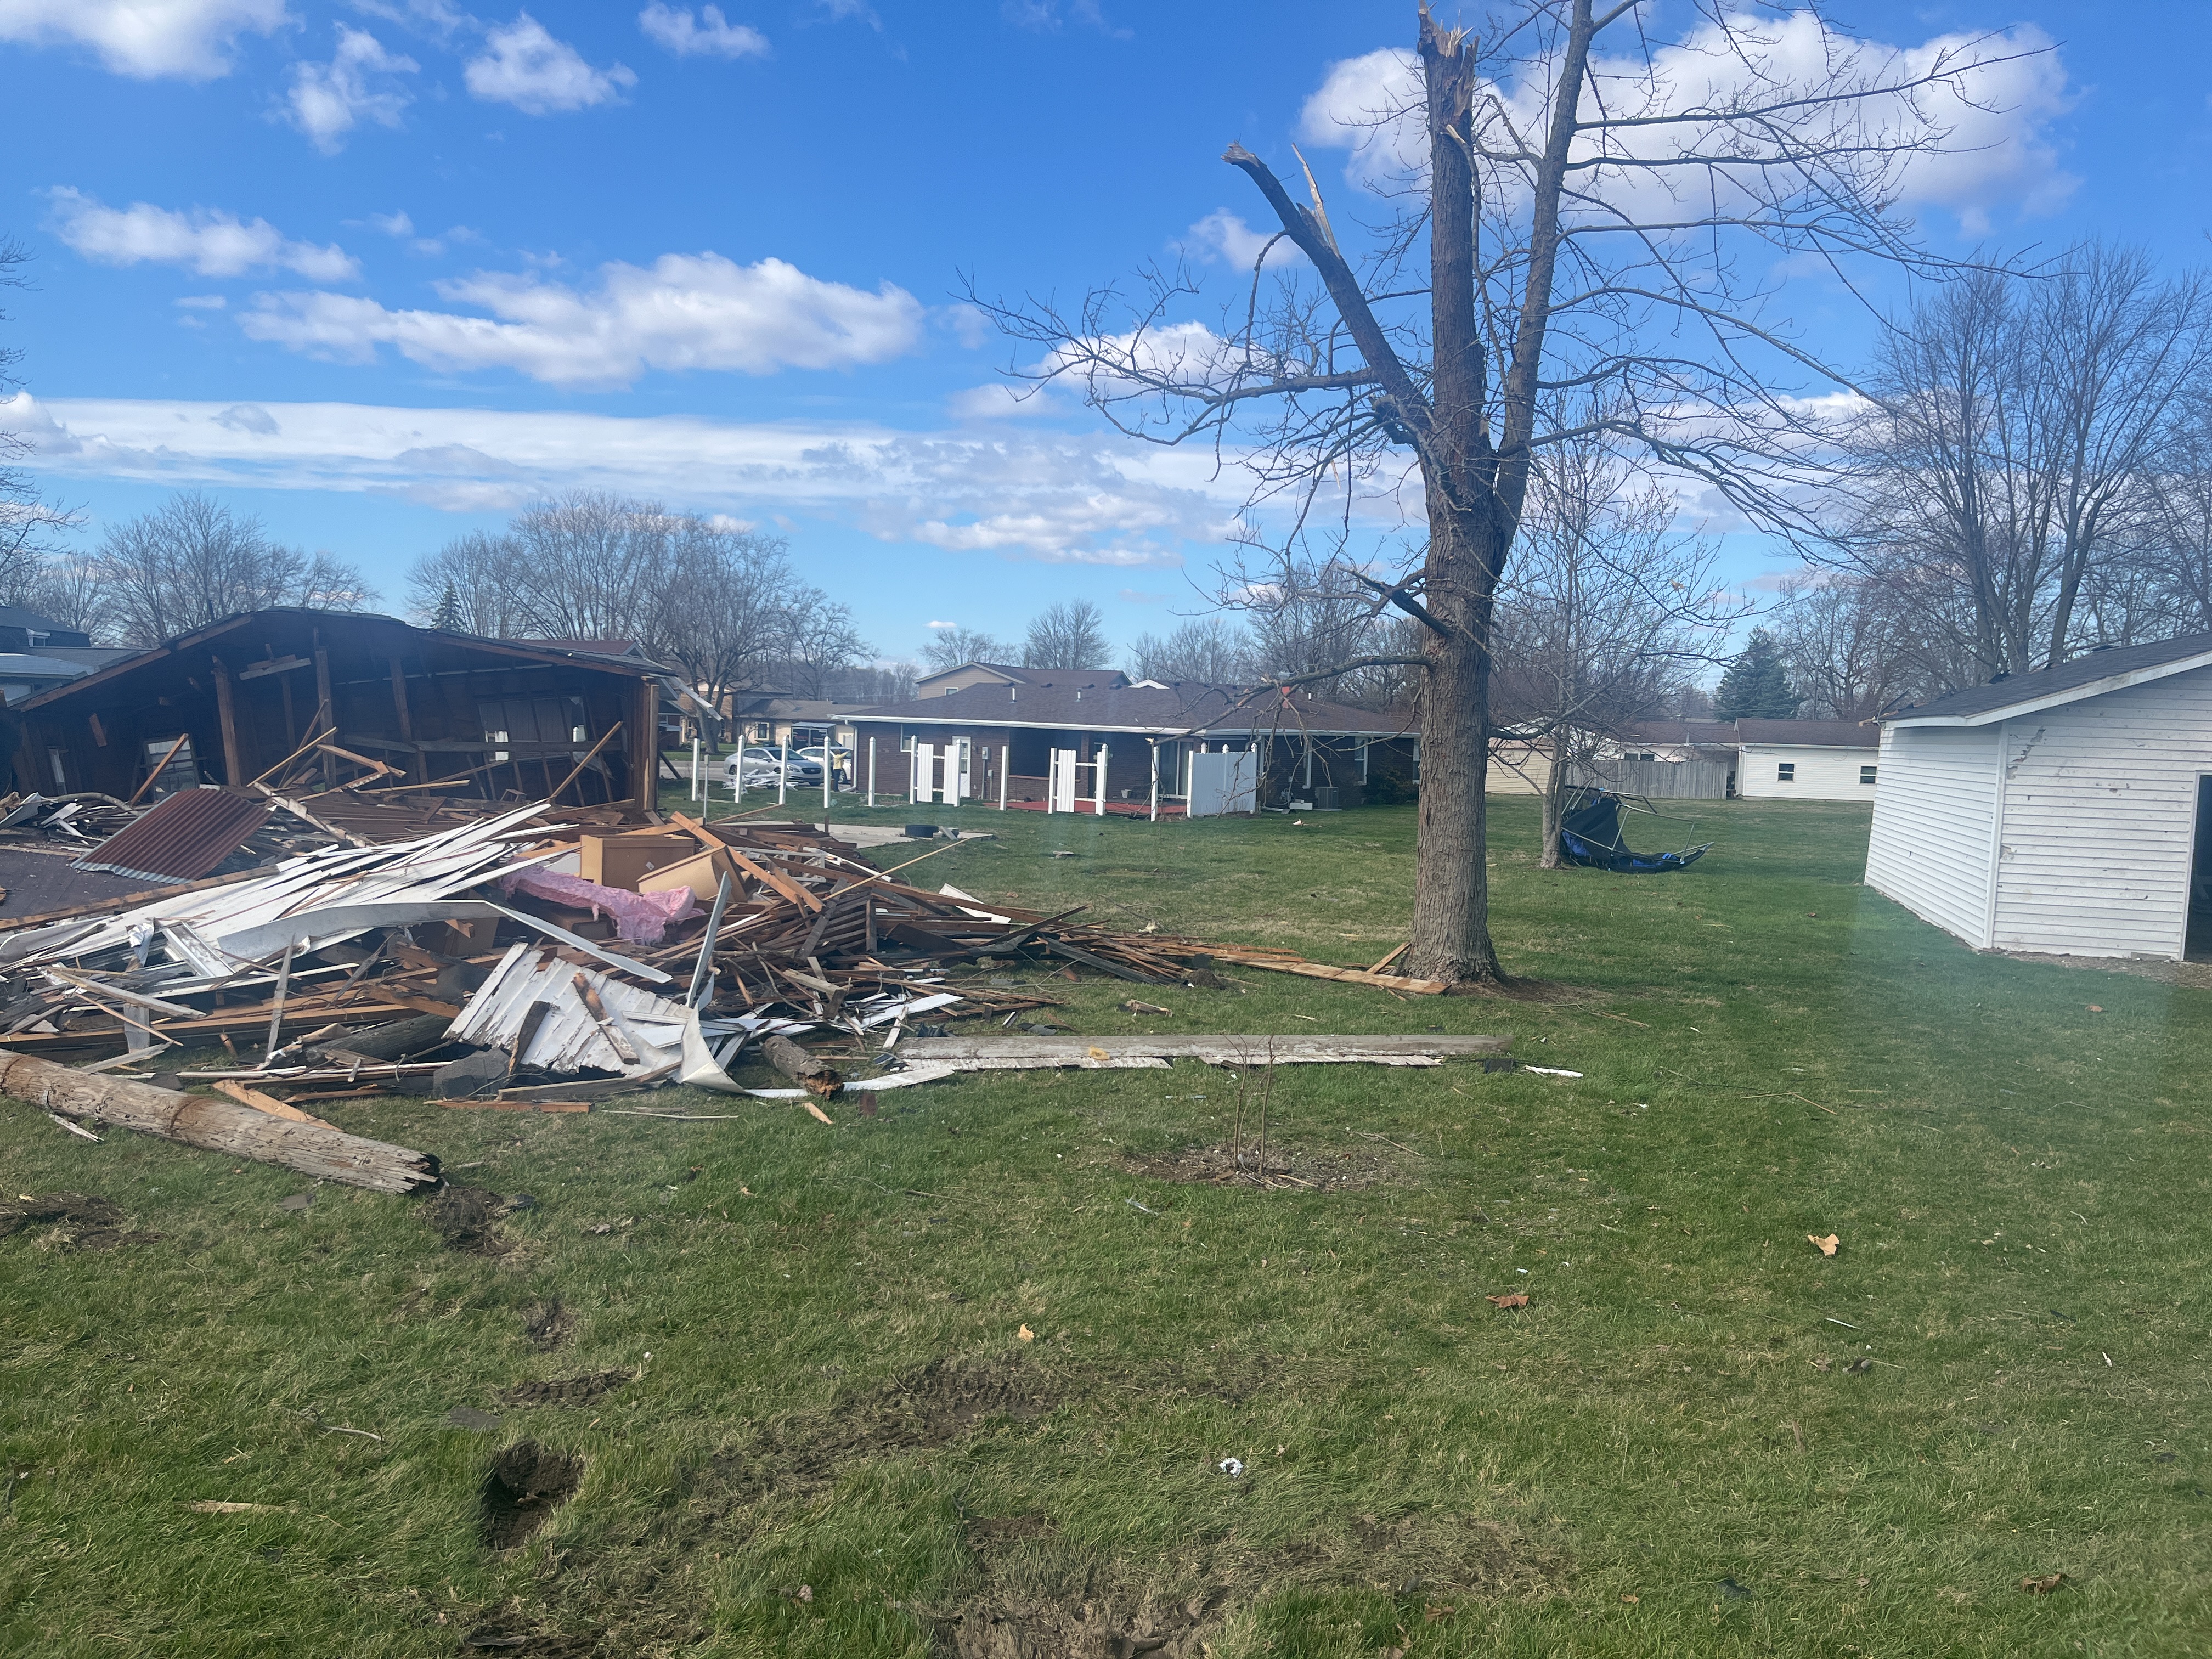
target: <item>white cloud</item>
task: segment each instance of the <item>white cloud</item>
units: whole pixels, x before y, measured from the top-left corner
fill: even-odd
[[[338,45],[330,63],[301,62],[292,66],[286,117],[325,155],[335,154],[342,148],[344,136],[364,120],[395,129],[411,95],[392,86],[373,87],[369,76],[417,73],[420,66],[408,57],[388,53],[370,33],[338,24]]]
[[[920,337],[924,310],[913,296],[887,283],[873,293],[814,278],[778,258],[744,266],[710,253],[663,256],[648,269],[617,262],[602,268],[599,287],[587,291],[527,276],[490,272],[435,285],[444,300],[493,313],[489,317],[426,310],[392,310],[374,301],[322,292],[262,295],[240,321],[249,336],[313,355],[356,362],[374,360],[378,345],[389,344],[412,361],[442,370],[508,368],[550,385],[625,386],[651,368],[769,374],[785,368],[841,368],[894,358],[913,349]]]
[[[925,623],[925,627],[934,629],[941,629],[953,628],[960,625],[955,622],[947,620],[931,620]]]
[[[1235,518],[1243,482],[1206,456],[1160,453],[1115,436],[900,430],[872,423],[716,422],[685,416],[621,417],[580,412],[392,408],[341,404],[230,404],[159,400],[37,400],[21,393],[0,403],[0,428],[22,433],[43,475],[143,481],[164,487],[258,488],[390,495],[455,511],[505,510],[568,487],[599,488],[661,499],[690,510],[723,512],[749,523],[836,520],[890,543],[994,553],[1010,559],[1127,567],[1172,566],[1218,539]]]
[[[635,73],[618,62],[603,70],[592,66],[573,47],[554,37],[525,10],[512,23],[491,29],[486,39],[487,52],[465,64],[465,80],[472,95],[482,100],[509,104],[530,114],[544,115],[620,101],[623,90],[637,83]]]
[[[1190,226],[1186,248],[1204,258],[1222,258],[1238,271],[1250,273],[1266,247],[1266,269],[1275,269],[1304,258],[1287,236],[1275,240],[1270,248],[1271,233],[1254,229],[1241,216],[1223,208]]]
[[[177,297],[172,303],[178,307],[196,310],[221,310],[226,308],[228,302],[226,296],[220,295],[198,295]]]
[[[396,238],[412,237],[415,227],[410,216],[404,210],[398,210],[388,215],[371,214],[366,222],[387,235]]]
[[[142,79],[173,76],[192,80],[218,79],[232,68],[228,49],[240,33],[271,33],[291,21],[284,0],[0,0],[0,40],[30,45],[74,43],[92,46],[110,71]]]
[[[1674,42],[1656,44],[1649,58],[1598,56],[1591,67],[1617,115],[1650,80],[1653,112],[1724,105],[1760,89],[1814,87],[1846,64],[1868,78],[1907,82],[1948,62],[1978,64],[1919,92],[1917,115],[1902,97],[1834,107],[1838,133],[1863,119],[1896,132],[1929,126],[1946,135],[1933,149],[1900,159],[1894,185],[1900,203],[1951,209],[1970,234],[1986,231],[1991,209],[2008,205],[2031,214],[2052,210],[2080,184],[2063,170],[2049,126],[2074,104],[2065,69],[2046,33],[2029,23],[1994,35],[1944,34],[1905,48],[1834,32],[1813,10],[1772,16],[1729,11],[1723,26],[1707,19]],[[1419,63],[1412,52],[1391,47],[1334,64],[1303,107],[1298,133],[1306,144],[1348,150],[1345,177],[1366,187],[1426,170]],[[1645,223],[1692,216],[1696,204],[1676,201],[1670,191],[1687,177],[1633,168],[1604,179],[1600,193]],[[1485,87],[1522,135],[1540,132],[1544,118],[1543,64],[1514,85]],[[1650,129],[1656,156],[1671,153],[1680,130]],[[1638,142],[1616,133],[1616,145]]]
[[[677,9],[656,0],[638,15],[641,29],[648,38],[678,57],[709,56],[734,59],[769,54],[771,46],[765,36],[751,27],[727,23],[720,8],[710,3],[701,8],[696,18],[690,8]]]
[[[1018,383],[993,382],[963,389],[947,398],[947,409],[955,417],[964,420],[990,420],[1024,418],[1066,413],[1060,401],[1052,396],[1050,387]]]
[[[173,264],[207,276],[235,276],[254,270],[285,270],[319,283],[349,280],[359,274],[358,263],[335,245],[318,246],[288,239],[263,218],[243,222],[228,213],[201,207],[182,213],[140,202],[123,210],[111,209],[88,195],[66,186],[52,189],[57,231],[63,242],[84,257],[103,264],[126,265],[144,262]]]

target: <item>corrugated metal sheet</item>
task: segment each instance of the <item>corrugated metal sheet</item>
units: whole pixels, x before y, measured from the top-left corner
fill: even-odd
[[[77,870],[106,872],[157,883],[186,883],[209,876],[270,817],[270,806],[220,788],[194,788],[173,793],[75,863]]]

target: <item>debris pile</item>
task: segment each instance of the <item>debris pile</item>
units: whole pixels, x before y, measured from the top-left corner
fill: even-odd
[[[621,809],[378,798],[351,787],[297,797],[260,788],[180,790],[143,813],[119,802],[99,811],[114,830],[78,866],[142,876],[161,886],[0,930],[0,1061],[27,1055],[167,1088],[210,1085],[236,1108],[282,1121],[290,1139],[338,1132],[305,1108],[321,1102],[399,1092],[507,1109],[582,1109],[612,1095],[672,1082],[817,1105],[865,1071],[871,1090],[1016,1065],[1155,1065],[1183,1052],[1249,1064],[1356,1059],[1432,1065],[1464,1041],[1423,1039],[1379,1056],[1333,1040],[1220,1039],[1127,1054],[1050,1041],[1057,1027],[1030,1022],[1026,1036],[948,1039],[940,1020],[990,1016],[1005,1024],[1057,1003],[1002,973],[1019,963],[1103,974],[1135,985],[1221,984],[1213,969],[1231,964],[1431,991],[1428,982],[1308,963],[1292,954],[1124,932],[983,901],[949,885],[933,892],[860,860],[854,847],[811,825],[690,818],[624,823]],[[741,1090],[728,1069],[748,1051],[794,1086]],[[226,1061],[166,1073],[161,1054],[221,1046]]]

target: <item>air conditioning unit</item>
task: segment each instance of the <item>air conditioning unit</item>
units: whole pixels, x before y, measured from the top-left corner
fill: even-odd
[[[1318,811],[1335,811],[1342,810],[1340,803],[1340,789],[1334,787],[1316,787],[1311,792],[1314,799],[1311,810]]]

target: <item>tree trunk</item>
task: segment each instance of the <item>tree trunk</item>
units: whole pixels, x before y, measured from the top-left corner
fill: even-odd
[[[1541,828],[1542,841],[1539,860],[1540,869],[1556,869],[1561,865],[1559,836],[1569,764],[1569,746],[1564,725],[1553,732],[1548,770],[1542,794]]]
[[[0,1090],[58,1114],[160,1136],[228,1156],[280,1165],[317,1178],[374,1190],[404,1193],[434,1189],[441,1183],[436,1156],[278,1117],[221,1098],[190,1095],[127,1079],[93,1075],[26,1055],[0,1054]]]

